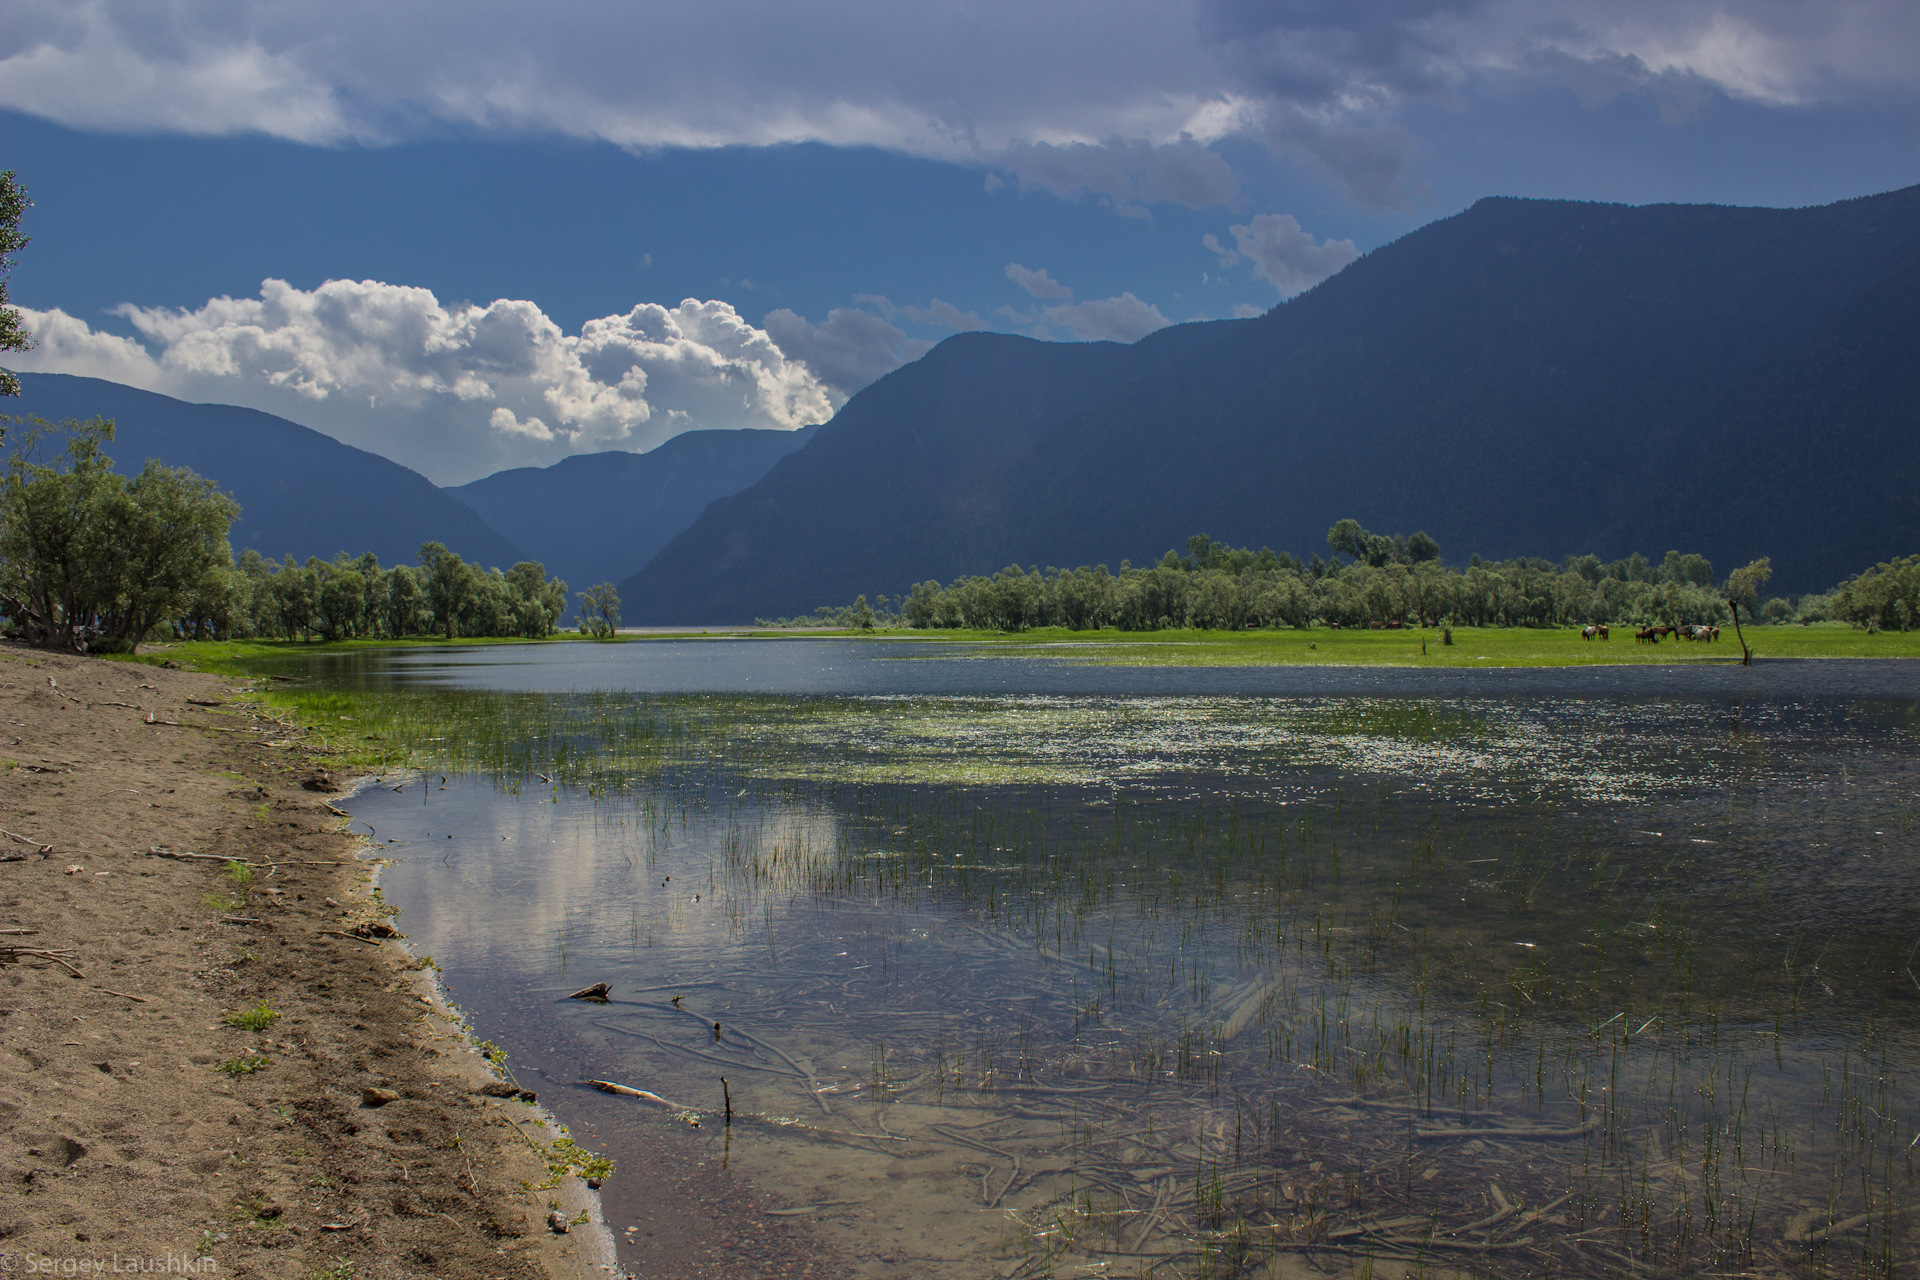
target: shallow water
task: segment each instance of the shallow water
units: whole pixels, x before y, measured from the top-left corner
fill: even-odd
[[[1458,696],[1920,697],[1920,665],[1908,660],[1768,660],[1754,664],[1475,669],[1330,666],[1195,667],[1130,667],[1095,665],[1075,657],[1094,652],[1087,646],[1018,651],[935,641],[716,638],[622,643],[420,647],[352,652],[289,661],[343,687],[477,689],[559,693],[588,689],[681,693],[883,696],[1066,694],[1104,696],[1311,695]]]
[[[995,678],[1023,693],[874,689],[886,673],[942,669],[781,641],[744,689],[681,697],[714,646],[578,670],[569,696],[553,663],[423,657],[328,678],[403,691],[419,740],[475,767],[365,791],[350,806],[397,858],[383,881],[417,950],[433,955],[476,1026],[557,1111],[624,1151],[671,1131],[758,1186],[783,1221],[808,1221],[863,1276],[1442,1274],[1900,1274],[1913,1265],[1917,1102],[1903,1066],[1920,1060],[1920,699],[1900,664],[1793,664],[1764,690],[1724,684],[1726,669],[1612,672],[1598,697],[1587,672],[1304,672],[1327,687],[1194,698],[1135,683],[1121,697],[1054,687],[1058,664],[1025,664]],[[764,696],[780,669],[797,685],[834,675],[868,696]],[[586,1077],[658,1092],[682,1114],[580,1088]],[[564,998],[595,980],[614,987],[604,1006]],[[504,701],[475,691],[492,684],[553,695]],[[1101,680],[1159,675],[1106,667]]]

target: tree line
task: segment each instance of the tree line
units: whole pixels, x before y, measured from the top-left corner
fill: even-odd
[[[1038,627],[1123,630],[1360,627],[1399,625],[1521,627],[1605,624],[1730,624],[1736,601],[1743,618],[1777,623],[1834,619],[1881,627],[1920,625],[1920,556],[1878,566],[1821,595],[1759,599],[1772,571],[1769,559],[1756,560],[1719,579],[1709,559],[1671,550],[1657,563],[1638,553],[1608,562],[1586,554],[1556,562],[1524,556],[1498,562],[1473,555],[1461,569],[1445,565],[1437,542],[1425,533],[1380,536],[1345,518],[1328,530],[1328,555],[1305,561],[1285,552],[1236,548],[1200,533],[1147,567],[1123,561],[1117,575],[1105,565],[1070,569],[1009,566],[994,574],[918,583],[900,597],[881,596],[788,619],[760,620],[767,626],[914,627],[1017,631]]]
[[[249,548],[235,561],[227,537],[240,506],[205,477],[152,460],[131,480],[117,473],[103,446],[113,438],[113,423],[97,418],[55,425],[38,419],[3,419],[11,427],[23,426],[0,479],[0,606],[10,634],[38,645],[96,652],[128,651],[149,638],[333,640],[424,636],[541,638],[552,635],[567,606],[567,585],[531,560],[504,571],[470,563],[438,542],[423,543],[415,565],[382,566],[374,554],[275,563]],[[610,583],[581,593],[581,631],[609,637],[619,622],[619,600]],[[52,444],[63,436],[66,447],[48,458]]]

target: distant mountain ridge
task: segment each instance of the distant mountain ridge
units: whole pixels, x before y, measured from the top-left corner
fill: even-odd
[[[0,413],[38,416],[55,421],[101,415],[115,420],[116,436],[106,449],[121,472],[136,474],[148,458],[193,469],[235,495],[243,510],[229,537],[236,555],[249,547],[274,560],[373,551],[384,564],[413,563],[422,541],[439,541],[471,561],[504,569],[527,557],[521,549],[468,508],[411,469],[270,414],[238,406],[195,404],[104,380],[69,375],[21,373],[22,395],[0,403]]]
[[[857,394],[813,439],[748,490],[717,502],[620,588],[629,620],[728,624],[1016,563],[1069,565],[1153,557],[1200,530],[1235,544],[1314,553],[1334,519],[1352,516],[1371,529],[1434,534],[1448,558],[1699,550],[1721,570],[1770,554],[1783,592],[1820,589],[1876,561],[1920,548],[1920,187],[1815,208],[1788,210],[1489,199],[1372,252],[1329,280],[1257,319],[1167,328],[1131,346],[1038,344],[1002,335],[962,334]]]
[[[546,468],[515,468],[445,490],[579,591],[602,581],[618,582],[645,565],[664,544],[694,521],[711,501],[754,484],[781,458],[807,444],[816,427],[790,431],[758,429],[688,431],[644,453],[608,452],[572,456]]]

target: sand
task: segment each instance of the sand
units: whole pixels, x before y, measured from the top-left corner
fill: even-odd
[[[62,951],[60,958],[16,955],[0,966],[0,1269],[70,1275],[156,1270],[238,1277],[604,1277],[618,1272],[595,1197],[576,1176],[551,1189],[540,1148],[553,1137],[533,1107],[478,1092],[491,1078],[420,969],[398,944],[341,935],[378,918],[360,851],[337,814],[299,734],[255,715],[242,690],[214,676],[42,652],[0,645],[0,831],[0,945]],[[250,883],[238,885],[220,861],[155,856],[153,848],[256,863]],[[264,1004],[280,1015],[259,1031],[226,1024],[226,1016]],[[590,1220],[558,1235],[546,1224],[552,1201]],[[233,1076],[219,1067],[250,1060],[260,1068]]]

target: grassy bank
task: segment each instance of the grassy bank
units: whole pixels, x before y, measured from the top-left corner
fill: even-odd
[[[336,771],[375,772],[420,765],[422,753],[410,719],[398,709],[418,701],[416,696],[315,689],[297,681],[309,659],[382,650],[448,646],[462,647],[579,642],[587,639],[571,632],[540,640],[489,637],[454,639],[419,637],[396,640],[351,640],[320,643],[270,640],[194,641],[144,646],[137,655],[104,655],[110,660],[199,671],[248,683],[252,699],[270,709],[313,763]]]
[[[978,631],[915,631],[839,632],[832,635],[966,644],[1100,665],[1235,666],[1246,665],[1475,666],[1566,666],[1612,664],[1646,665],[1739,662],[1740,649],[1732,628],[1725,628],[1719,642],[1697,643],[1671,638],[1654,645],[1635,641],[1631,627],[1620,627],[1608,641],[1585,640],[1575,628],[1454,628],[1452,646],[1444,645],[1439,629],[1361,630],[1158,631],[1154,632],[1035,630],[1017,633]],[[1920,631],[1868,633],[1843,623],[1805,626],[1753,626],[1746,628],[1747,641],[1757,659],[1848,658],[1920,658]],[[783,632],[755,632],[755,636],[780,636]]]

